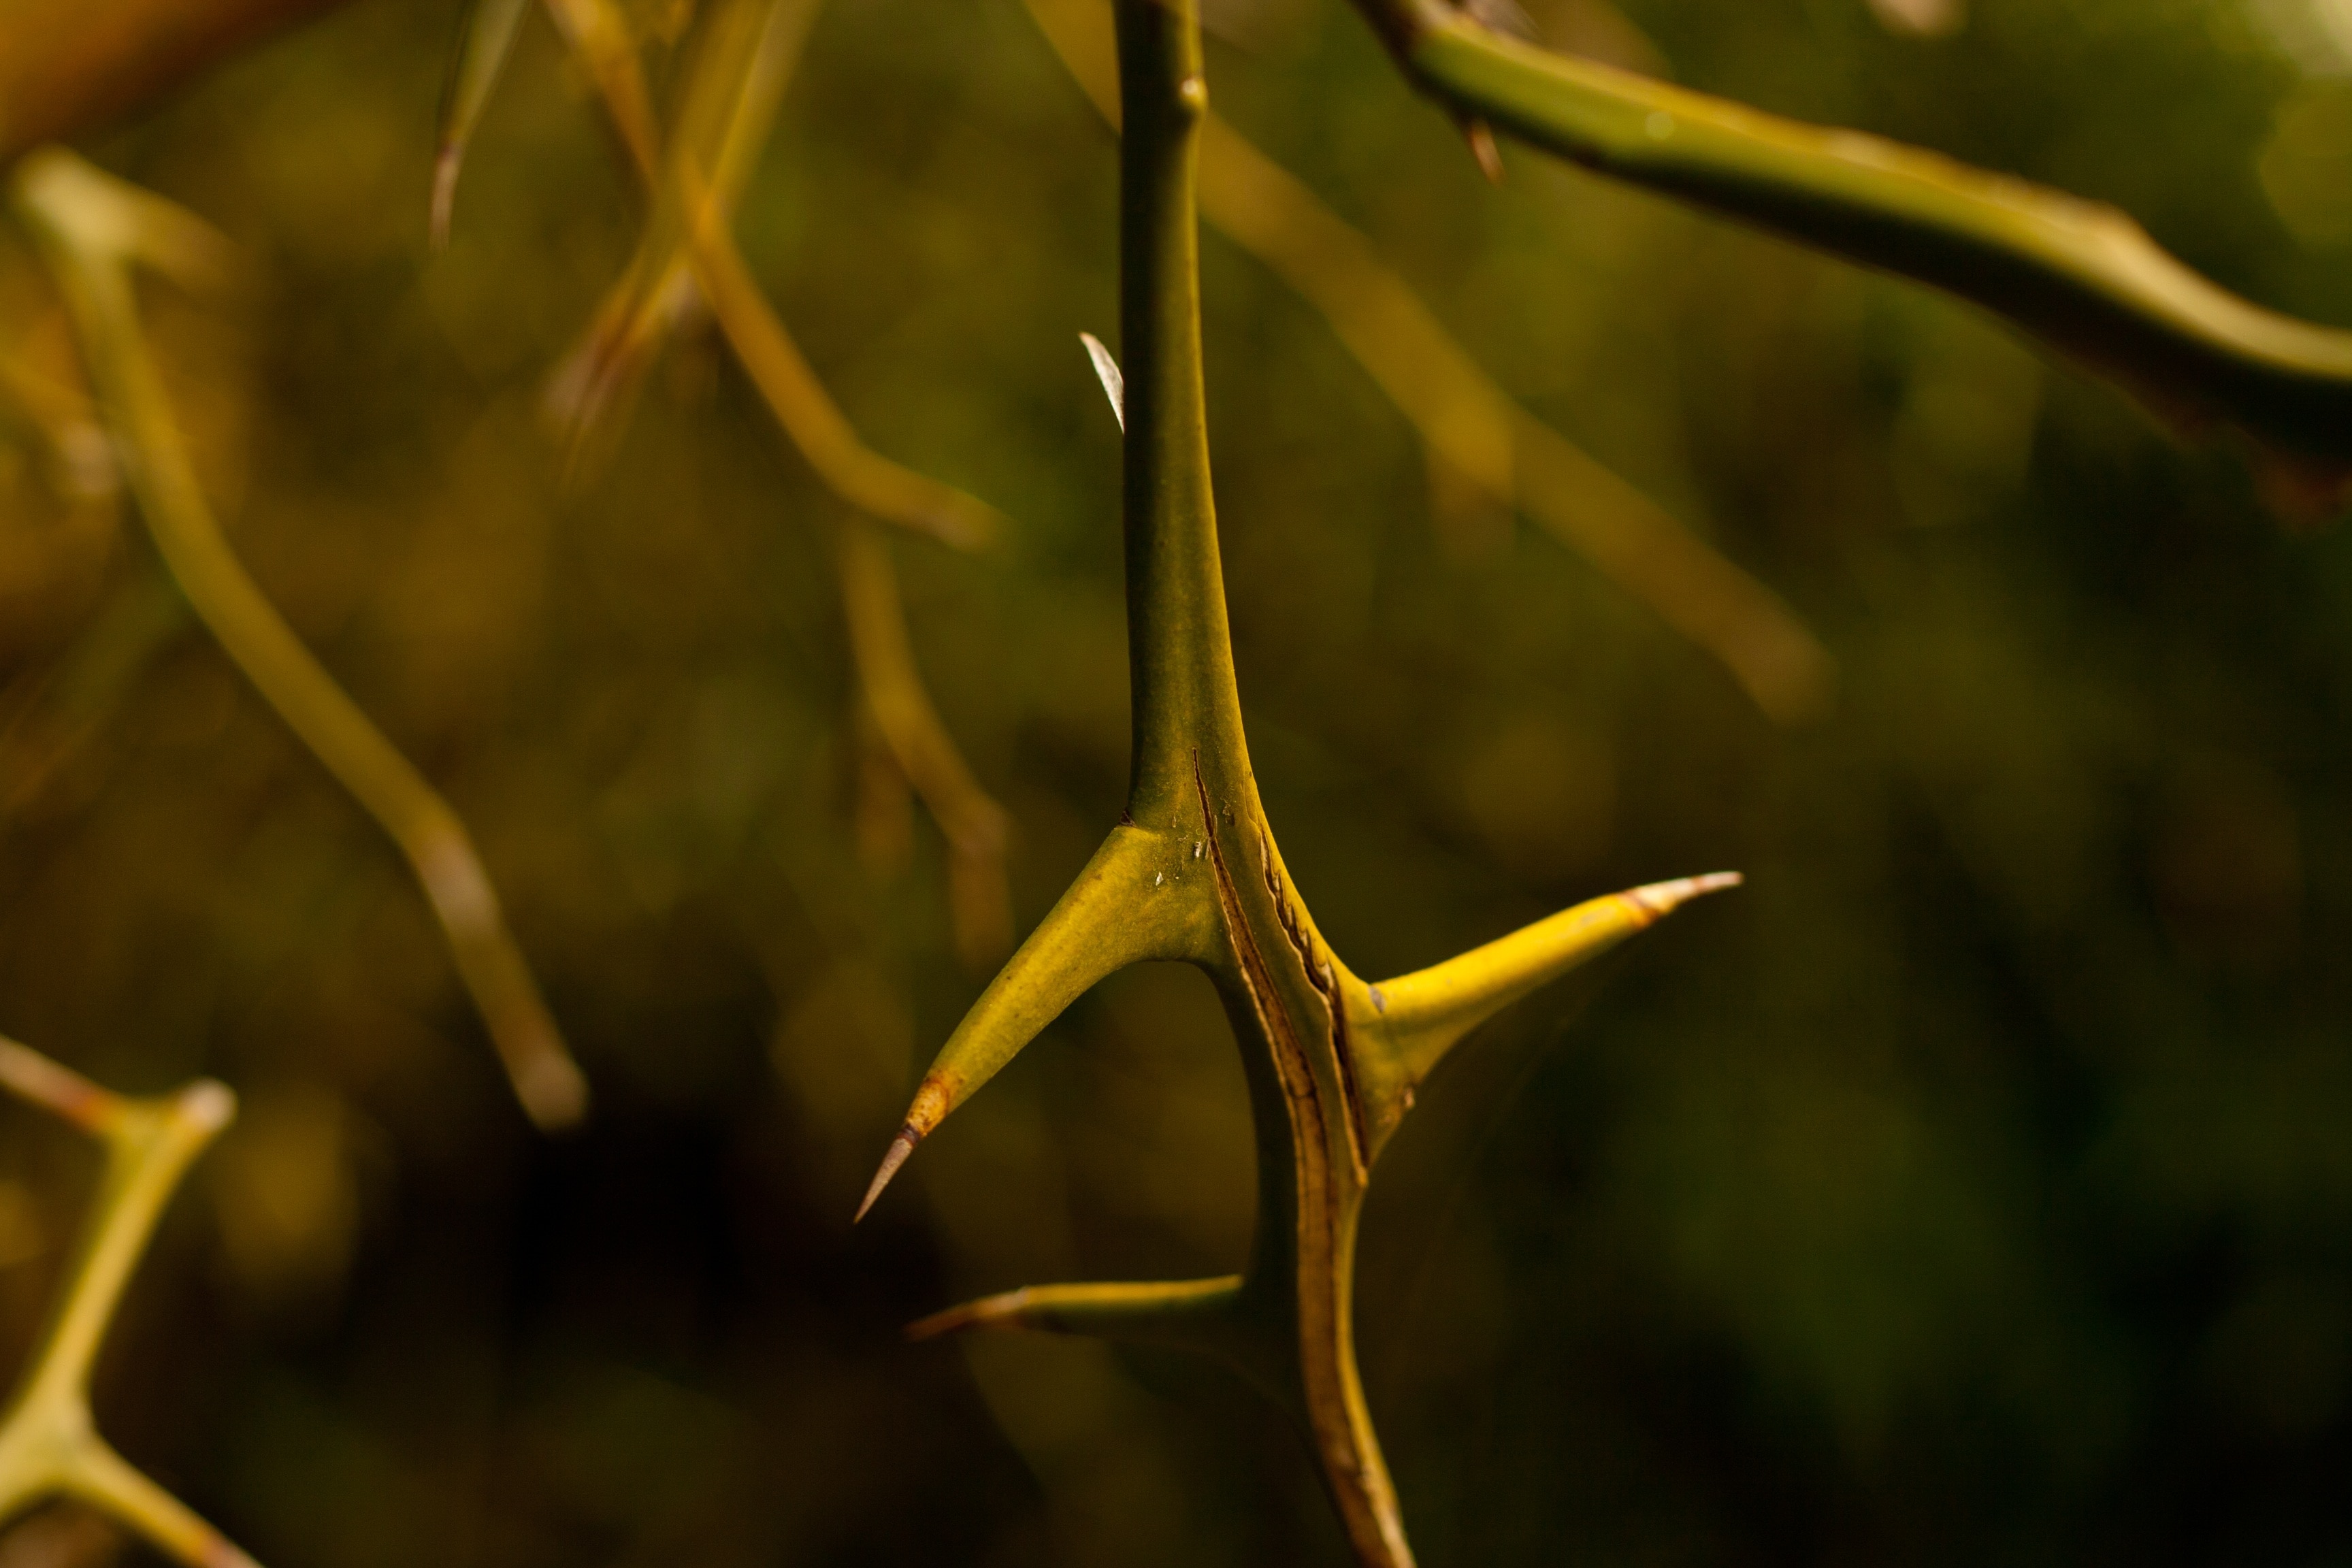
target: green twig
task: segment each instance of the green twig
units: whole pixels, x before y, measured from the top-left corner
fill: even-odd
[[[656,142],[640,68],[611,0],[548,0],[597,87],[615,132],[650,186],[654,207],[637,253],[558,383],[575,451],[586,427],[679,322],[698,292],[782,430],[827,487],[863,515],[845,525],[839,547],[845,608],[862,697],[897,770],[917,791],[949,841],[950,914],[959,952],[977,967],[999,961],[1010,942],[1010,910],[1004,867],[1007,818],[966,763],[920,682],[887,550],[866,519],[897,525],[969,550],[1003,532],[1003,514],[969,495],[886,458],[866,446],[830,396],[746,267],[728,226],[733,204],[750,173],[815,9],[815,0],[727,0],[708,21],[666,163]],[[458,79],[484,79],[495,68],[459,64]],[[488,47],[478,28],[466,35],[466,51]]]
[[[268,702],[395,841],[422,885],[522,1105],[541,1128],[567,1126],[584,1113],[587,1084],[566,1050],[512,936],[470,838],[454,812],[341,689],[265,597],[230,551],[201,491],[139,322],[128,267],[134,259],[162,264],[198,277],[219,270],[224,242],[180,210],[110,178],[67,152],[52,149],[28,155],[16,172],[13,193],[57,273],[81,341],[99,402],[159,552],[192,607]]]
[[[96,1432],[88,1397],[91,1367],[127,1284],[158,1220],[188,1165],[235,1117],[235,1097],[223,1084],[204,1079],[170,1096],[142,1100],[120,1097],[13,1041],[0,1039],[0,1087],[67,1120],[100,1141],[106,1151],[105,1171],[58,1302],[0,1423],[0,1523],[50,1498],[68,1496],[110,1514],[190,1568],[257,1568],[250,1557],[115,1452]]]
[[[1504,507],[1520,510],[1723,663],[1767,715],[1784,724],[1819,719],[1833,706],[1837,670],[1827,650],[1780,597],[1708,545],[1639,490],[1507,396],[1484,372],[1363,236],[1213,110],[1204,122],[1199,156],[1202,215],[1266,266],[1326,320],[1340,341],[1421,436],[1430,453]],[[1118,123],[1116,68],[1108,18],[1092,0],[1028,0],[1029,10],[1055,51],[1107,119]]]
[[[1356,0],[1412,80],[1467,123],[1493,125],[1582,166],[1749,223],[1847,259],[1934,285],[1985,308],[2115,379],[2177,422],[2232,424],[2252,437],[2282,499],[2333,506],[2352,477],[2352,334],[2268,311],[2219,288],[2165,253],[2123,212],[1858,132],[1816,128],[1584,59],[1559,56],[1493,31],[1440,0]]]

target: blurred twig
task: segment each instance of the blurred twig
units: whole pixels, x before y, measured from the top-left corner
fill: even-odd
[[[246,574],[222,536],[193,471],[139,322],[128,267],[139,259],[202,281],[225,268],[225,241],[170,204],[111,179],[61,149],[26,158],[16,175],[14,195],[57,272],[80,335],[100,404],[160,552],[190,604],[268,700],[398,844],[422,884],[524,1108],[542,1128],[570,1124],[585,1111],[586,1086],[544,1005],[466,830],[452,810],[341,690]]]
[[[729,229],[729,215],[763,142],[793,60],[816,9],[815,0],[724,0],[708,18],[667,161],[657,146],[641,68],[623,22],[607,0],[548,0],[550,10],[581,58],[632,161],[650,184],[654,206],[638,252],[562,381],[575,430],[607,405],[615,381],[631,374],[684,318],[697,289],[779,425],[828,487],[865,515],[970,549],[995,536],[1004,521],[992,507],[873,453],[834,403],[746,268]],[[1004,868],[1005,814],[977,783],[921,684],[887,553],[862,520],[845,527],[840,546],[846,616],[865,704],[901,773],[913,786],[950,842],[950,904],[959,951],[975,965],[993,961],[1011,942]],[[505,46],[478,26],[466,36],[464,49]],[[461,60],[453,80],[484,80],[486,68]]]
[[[0,1038],[0,1087],[68,1121],[105,1145],[105,1170],[59,1299],[0,1425],[0,1523],[52,1497],[70,1497],[110,1514],[190,1568],[257,1568],[251,1558],[113,1450],[96,1432],[88,1397],[90,1370],[133,1269],[187,1165],[236,1115],[235,1095],[217,1081],[203,1079],[169,1096],[143,1100],[118,1096],[15,1042]]]
[[[1832,702],[1836,670],[1828,652],[1779,597],[1698,538],[1641,492],[1508,397],[1474,362],[1370,244],[1296,178],[1212,111],[1204,121],[1199,158],[1202,213],[1323,314],[1343,343],[1422,436],[1433,453],[1496,500],[1528,515],[1727,666],[1760,708],[1783,724],[1820,717]],[[1027,0],[1030,11],[1067,68],[1114,127],[1119,122],[1108,13],[1088,0]]]
[[[841,529],[838,542],[843,599],[852,649],[866,709],[891,756],[938,820],[948,844],[950,910],[960,954],[970,966],[983,969],[1011,948],[1012,936],[1004,861],[1008,823],[1004,811],[980,785],[935,711],[915,660],[887,540],[871,524],[853,519]]]

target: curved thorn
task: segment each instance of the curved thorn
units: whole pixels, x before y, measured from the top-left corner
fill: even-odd
[[[1505,180],[1505,170],[1491,124],[1483,117],[1472,115],[1464,117],[1461,123],[1465,140],[1481,172],[1491,184],[1501,186]]]
[[[1081,331],[1079,337],[1108,400],[1121,432],[1125,432],[1125,390],[1123,375],[1113,355],[1101,341],[1090,332]]]

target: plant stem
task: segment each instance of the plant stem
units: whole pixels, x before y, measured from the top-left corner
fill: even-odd
[[[1433,462],[1446,463],[1497,503],[1524,513],[1684,636],[1717,658],[1769,718],[1788,725],[1822,717],[1834,703],[1836,668],[1827,650],[1784,602],[1633,486],[1510,398],[1477,364],[1364,237],[1212,110],[1202,123],[1198,177],[1202,214],[1322,314],[1342,343],[1419,433]],[[1107,20],[1093,0],[1028,0],[1029,11],[1062,60],[1115,129],[1119,122],[1115,49]]]
[[[2227,420],[2255,438],[2275,478],[2298,479],[2315,502],[2333,502],[2352,468],[2352,332],[2307,323],[2256,306],[2219,288],[2164,252],[2123,212],[1855,132],[1820,129],[1583,59],[1559,56],[1496,33],[1439,0],[1356,0],[1413,82],[1460,116],[1485,120],[1569,161],[1865,265],[1928,283],[1990,310],[2112,378],[2179,423]]]
[[[114,1094],[16,1043],[0,1038],[0,1086],[53,1110],[100,1139],[107,1152],[104,1171],[57,1301],[0,1423],[0,1523],[48,1497],[68,1494],[113,1515],[191,1568],[255,1568],[252,1560],[172,1495],[123,1460],[95,1433],[89,1404],[89,1373],[127,1285],[170,1198],[191,1163],[235,1117],[236,1099],[225,1086],[206,1079],[161,1099],[131,1099]]]
[[[103,415],[116,437],[142,514],[175,584],[226,651],[301,740],[393,838],[420,881],[525,1111],[543,1129],[571,1125],[586,1110],[586,1082],[567,1051],[507,924],[477,852],[457,816],[331,678],[257,587],[231,551],[202,492],[138,319],[127,263],[142,243],[142,226],[166,204],[118,184],[60,150],[28,159],[16,178],[18,204],[32,218],[69,306]]]

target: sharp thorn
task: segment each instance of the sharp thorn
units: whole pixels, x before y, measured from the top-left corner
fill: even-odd
[[[1093,334],[1082,331],[1079,335],[1108,399],[1120,427],[1124,431],[1124,389],[1123,375],[1109,350]]]
[[[1624,896],[1632,900],[1654,920],[1664,917],[1684,904],[1702,896],[1743,885],[1744,878],[1739,872],[1719,872],[1652,884],[1629,890]]]
[[[919,1136],[910,1128],[904,1128],[895,1138],[885,1155],[853,1220],[854,1225],[863,1220],[915,1148]]]

